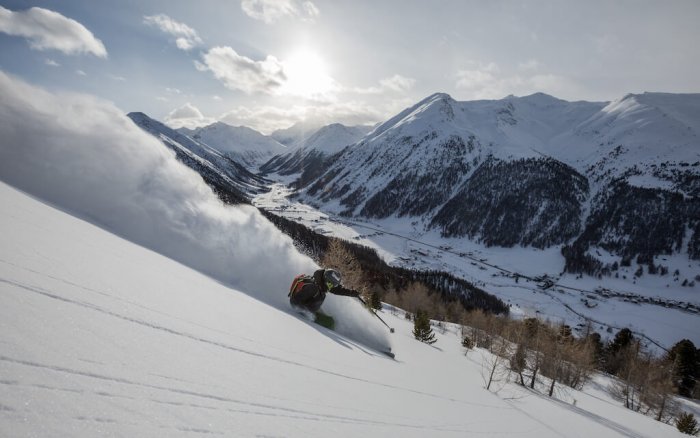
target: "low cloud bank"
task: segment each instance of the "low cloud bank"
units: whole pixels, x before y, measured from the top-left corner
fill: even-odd
[[[158,140],[141,130],[114,105],[91,96],[67,93],[55,94],[33,86],[0,71],[0,176],[3,181],[128,239],[191,267],[280,309],[290,311],[287,294],[292,278],[299,273],[312,271],[318,267],[312,260],[296,251],[290,238],[284,235],[252,207],[223,205],[197,174],[177,161],[173,153]],[[365,310],[337,297],[330,297],[325,307],[338,321],[339,332],[378,348],[388,345],[388,340]]]

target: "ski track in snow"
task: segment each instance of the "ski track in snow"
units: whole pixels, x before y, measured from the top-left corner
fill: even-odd
[[[275,404],[252,402],[212,393],[146,383],[108,375],[61,366],[14,358],[0,354],[0,361],[11,365],[40,369],[86,379],[94,379],[116,385],[120,393],[132,393],[121,386],[135,387],[204,400],[213,403],[219,403],[225,406],[208,405],[189,401],[149,398],[150,402],[186,409],[190,408],[219,411],[255,416],[285,418],[304,421],[338,423],[405,428],[418,430],[474,434],[476,432],[466,427],[470,423],[459,425],[417,424],[408,422],[382,421],[354,416],[323,414],[310,410],[290,408],[283,404]],[[62,297],[38,287],[0,278],[0,282],[48,298],[58,300],[95,311],[152,329],[250,356],[305,368],[330,375],[363,383],[416,394],[471,406],[503,410],[505,406],[496,404],[475,403],[361,378],[355,377],[310,365],[278,357],[262,354],[217,342],[123,315],[87,302]],[[635,437],[640,436],[624,426],[611,420],[554,399],[566,409],[589,417],[599,423],[627,437]],[[61,392],[78,395],[85,395],[85,390],[32,383],[25,383],[15,380],[0,380],[0,385],[9,386],[23,386],[43,390]],[[512,401],[492,396],[506,402],[509,408],[519,412],[560,437],[566,436],[535,416],[520,408]],[[92,394],[103,397],[134,400],[134,397],[96,389]],[[104,423],[120,423],[117,419],[79,416],[74,419]],[[225,435],[224,432],[201,429],[177,427],[178,431]],[[68,281],[75,287],[108,296],[110,295]],[[10,406],[0,405],[0,411],[14,412],[16,410]],[[175,381],[181,380],[165,376],[158,377]],[[490,431],[488,435],[499,434]],[[540,394],[532,393],[542,398]]]
[[[311,411],[291,408],[281,405],[276,405],[252,402],[219,395],[139,382],[113,376],[109,376],[58,366],[39,363],[11,358],[0,355],[0,361],[23,366],[81,377],[99,380],[122,385],[133,386],[169,393],[193,397],[210,401],[239,405],[263,410],[254,411],[250,410],[226,408],[227,411],[247,414],[268,416],[283,417],[305,420],[376,425],[451,432],[469,432],[469,430],[444,427],[437,425],[427,425],[381,421],[364,418],[326,414],[321,414]],[[190,407],[203,409],[220,410],[218,407],[176,401],[151,399],[152,402],[181,407]],[[83,394],[85,391],[30,384],[24,385],[16,381],[0,381],[0,384],[8,386],[24,386],[37,387],[43,389]],[[100,391],[94,393],[101,396],[112,397],[130,398]],[[503,406],[492,406],[502,410]]]
[[[336,334],[262,305],[207,279],[203,284],[194,282],[173,291],[188,296],[193,288],[202,288],[201,304],[226,304],[226,314],[233,317],[237,306],[246,305],[269,324],[280,323],[283,329],[308,326],[317,330],[302,330],[311,339],[295,344],[296,350],[310,340],[317,347],[299,352],[264,335],[277,329],[271,325],[247,332],[236,324],[216,325],[207,312],[193,313],[178,300],[171,306],[157,308],[171,301],[170,294],[162,295],[151,289],[155,283],[170,291],[173,281],[158,277],[176,273],[176,284],[194,272],[74,219],[90,243],[77,243],[75,230],[60,231],[68,225],[49,215],[59,228],[43,229],[35,223],[17,228],[0,261],[0,298],[13,326],[0,343],[9,347],[0,349],[0,435],[18,436],[20,430],[40,436],[53,436],[57,430],[80,436],[128,433],[153,436],[197,435],[210,436],[326,436],[338,430],[338,436],[571,436],[563,424],[570,422],[601,436],[656,436],[626,428],[624,422],[571,410],[565,402],[554,406],[543,396],[514,401],[484,390],[479,384],[477,355],[465,359],[457,347],[457,334],[452,327],[440,336],[439,349],[418,343],[410,338],[410,322],[390,314],[385,315],[397,329],[400,362],[376,353],[367,357],[368,350]],[[264,377],[267,370],[277,374],[272,385],[285,384],[285,374],[302,380],[297,384],[269,387]],[[98,253],[106,267],[121,262],[119,272],[102,272],[103,265],[93,260]],[[343,353],[344,367],[325,356],[331,351]],[[26,241],[26,236],[38,236],[34,245],[20,249],[13,244]],[[324,341],[317,333],[352,347],[349,351]],[[317,379],[329,388],[307,390],[304,385]],[[167,361],[179,360],[181,352],[188,355],[188,362],[172,368]],[[92,250],[65,266],[57,261]],[[36,323],[46,317],[51,331],[44,331]],[[149,266],[128,281],[134,266]],[[453,373],[448,386],[441,372],[443,367]],[[377,405],[371,397],[379,397],[393,406]],[[153,353],[146,363],[137,359],[141,353]],[[212,378],[201,379],[211,361]],[[339,389],[348,401],[326,392]],[[222,384],[232,370],[238,376]],[[385,374],[379,378],[372,370],[375,366]],[[75,245],[69,252],[50,252]],[[78,321],[80,326],[66,327],[68,321]],[[567,420],[551,419],[553,412]],[[207,327],[209,323],[232,332]],[[237,434],[236,425],[248,427]],[[252,377],[262,381],[246,382]]]
[[[263,359],[300,367],[342,378],[367,384],[384,387],[395,390],[399,390],[425,396],[468,405],[490,408],[502,409],[502,406],[472,403],[467,401],[444,397],[439,395],[407,388],[392,385],[335,372],[330,370],[275,356],[258,353],[254,351],[221,343],[193,335],[117,313],[100,307],[93,304],[60,296],[38,287],[0,278],[0,282],[49,298],[73,304],[136,324],[173,335],[214,346],[239,353],[248,355]],[[15,361],[15,360],[0,355],[0,360]],[[24,363],[28,365],[41,366],[37,364],[27,363],[17,360],[16,363]],[[378,357],[386,357],[380,353],[374,353]]]

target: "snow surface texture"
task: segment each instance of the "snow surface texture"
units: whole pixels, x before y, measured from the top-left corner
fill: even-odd
[[[438,342],[431,346],[412,340],[412,324],[401,315],[381,314],[395,328],[396,362],[342,336],[279,311],[176,262],[44,204],[0,182],[0,327],[0,437],[84,437],[107,436],[156,437],[230,436],[241,437],[423,437],[516,436],[526,438],[573,437],[683,437],[676,429],[626,409],[604,392],[610,380],[598,376],[584,392],[557,390],[558,401],[501,381],[497,395],[484,390],[482,363],[491,356],[481,349],[464,356],[455,327],[436,333]],[[689,401],[684,409],[698,412],[698,406]]]
[[[0,107],[0,177],[3,181],[128,239],[182,263],[280,309],[291,311],[286,294],[294,276],[317,268],[313,261],[297,252],[290,239],[280,232],[252,207],[225,207],[197,174],[177,161],[174,154],[159,141],[141,130],[117,108],[111,104],[86,95],[50,93],[0,72],[0,93],[3,97]],[[338,331],[353,333],[356,338],[378,348],[388,348],[388,341],[383,328],[360,308],[346,304],[349,299],[330,296],[324,306],[325,311],[338,318]]]

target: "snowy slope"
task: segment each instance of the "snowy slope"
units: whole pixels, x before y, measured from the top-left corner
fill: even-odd
[[[370,126],[354,126],[350,127],[338,123],[334,123],[321,128],[308,138],[300,142],[295,143],[293,147],[310,150],[312,149],[330,155],[338,152],[347,146],[356,142],[369,132]]]
[[[693,181],[690,187],[684,187],[681,175],[697,175],[698,171],[684,167],[700,161],[700,95],[651,93],[629,95],[612,103],[568,102],[540,93],[522,97],[510,96],[501,100],[460,102],[443,93],[437,93],[398,114],[376,128],[361,142],[328,170],[327,174],[336,176],[322,179],[326,191],[320,200],[339,199],[346,208],[344,212],[372,216],[369,211],[363,209],[371,197],[407,175],[414,175],[417,180],[432,181],[445,169],[455,175],[447,181],[440,181],[440,199],[446,202],[487,157],[508,161],[547,157],[570,166],[572,170],[591,179],[593,195],[612,179],[621,176],[636,176],[635,184],[642,178],[646,187],[675,188],[688,191],[696,187]],[[663,163],[664,169],[655,169]]]
[[[327,172],[328,178],[321,179],[324,188],[322,196],[317,195],[317,187],[313,186],[310,191],[312,198],[326,202],[330,199],[339,199],[344,214],[357,214],[371,217],[377,214],[381,217],[387,214],[431,215],[458,190],[488,157],[507,160],[542,157],[543,152],[538,150],[562,129],[584,121],[601,108],[603,104],[583,102],[566,102],[541,94],[519,98],[511,97],[497,101],[457,102],[447,94],[437,93],[409,108],[377,127],[352,149],[346,152]],[[398,209],[376,212],[371,198],[381,192],[388,196],[393,193],[405,200]],[[427,191],[434,194],[430,205],[412,206],[410,198],[417,189],[416,198],[426,198]]]
[[[272,157],[287,151],[287,147],[270,137],[264,135],[250,128],[243,126],[234,127],[219,121],[210,125],[192,130],[181,128],[181,132],[212,147],[251,168],[255,169]]]
[[[371,129],[367,126],[356,126],[350,127],[336,123],[321,128],[308,137],[301,137],[294,142],[289,144],[290,151],[275,157],[259,168],[262,173],[278,173],[282,175],[287,175],[304,172],[315,166],[319,167],[323,165],[324,159],[339,152],[346,147],[358,141]]]
[[[143,131],[112,104],[84,95],[56,95],[0,73],[0,91],[4,98],[0,104],[2,119],[0,126],[0,180],[14,186],[142,246],[162,254],[280,309],[290,311],[286,292],[293,276],[318,268],[313,261],[296,251],[291,240],[279,231],[254,208],[247,206],[225,206],[195,171],[184,166],[162,142]],[[345,309],[343,300],[329,299],[324,306],[331,315],[338,314],[337,329],[379,347],[386,346],[386,340],[368,315],[357,309]]]
[[[483,390],[481,349],[464,357],[455,332],[437,333],[438,343],[430,347],[412,339],[410,322],[386,312],[382,316],[397,329],[392,339],[399,358],[395,362],[360,344],[267,305],[187,267],[80,220],[0,183],[0,201],[4,207],[0,216],[0,345],[0,433],[3,437],[94,436],[193,436],[210,435],[252,437],[460,436],[587,437],[682,437],[674,428],[623,408],[598,389],[608,384],[601,377],[586,392],[560,392],[561,402],[507,384],[497,395]]]

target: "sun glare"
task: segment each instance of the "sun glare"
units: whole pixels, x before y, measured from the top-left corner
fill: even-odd
[[[307,98],[319,98],[328,97],[329,93],[334,89],[334,81],[328,74],[325,62],[316,54],[307,50],[301,50],[290,56],[284,64],[284,70],[287,77],[287,81],[283,89],[286,93]]]

